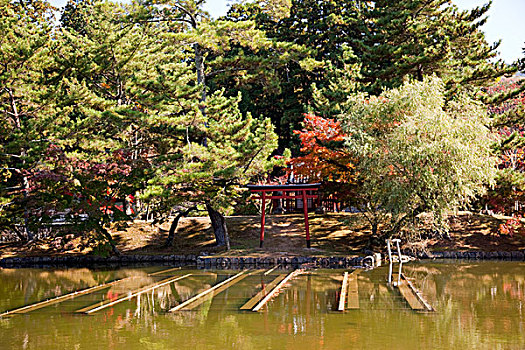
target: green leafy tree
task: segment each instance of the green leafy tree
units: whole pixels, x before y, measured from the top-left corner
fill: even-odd
[[[472,200],[485,192],[487,185],[493,185],[496,172],[496,159],[490,149],[496,138],[486,126],[488,121],[486,111],[482,105],[463,95],[445,105],[445,85],[439,78],[427,78],[420,82],[405,83],[401,88],[386,91],[378,97],[370,97],[364,94],[352,95],[349,100],[350,111],[340,117],[342,126],[347,135],[347,148],[357,158],[356,171],[360,178],[360,208],[370,223],[374,237],[387,237],[399,233],[401,228],[414,222],[419,214],[426,212],[433,213],[435,229],[441,233],[447,232],[446,223],[443,219],[447,211],[467,206]]]
[[[36,1],[30,2],[1,0],[0,5],[0,98],[0,169],[1,173],[0,200],[0,225],[16,232],[21,239],[32,240],[35,236],[37,223],[34,215],[40,204],[39,199],[31,190],[36,177],[38,163],[42,152],[47,146],[46,127],[50,121],[46,114],[52,109],[44,97],[48,89],[44,81],[48,73],[46,70],[55,45],[51,39],[52,29],[49,24],[52,19],[52,8],[46,1]]]

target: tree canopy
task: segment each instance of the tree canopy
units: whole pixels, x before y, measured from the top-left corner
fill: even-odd
[[[422,211],[432,211],[438,219],[444,211],[476,200],[493,181],[496,170],[493,149],[504,163],[506,152],[522,150],[523,84],[519,81],[498,90],[501,78],[518,70],[495,59],[498,43],[489,44],[480,30],[491,3],[465,12],[446,0],[361,1],[265,0],[236,2],[224,18],[214,19],[202,9],[203,0],[151,0],[127,3],[91,0],[70,0],[55,21],[55,10],[46,1],[0,0],[0,175],[0,229],[15,232],[22,239],[33,240],[61,214],[80,231],[95,230],[103,240],[112,241],[106,229],[110,222],[153,215],[160,221],[198,209],[209,213],[218,245],[229,245],[224,215],[232,213],[248,182],[267,178],[274,167],[293,166],[294,172],[334,185],[340,196],[359,194],[358,202],[372,221],[385,214],[392,223],[390,232]],[[503,193],[520,182],[522,169],[518,168],[495,188]],[[173,219],[170,235],[178,225]]]
[[[386,225],[383,234],[390,235],[398,232],[403,225],[414,221],[419,214],[426,212],[433,213],[436,230],[442,231],[447,229],[443,216],[446,212],[464,206],[486,191],[488,185],[494,184],[496,160],[492,152],[492,146],[496,139],[487,126],[487,113],[481,104],[463,94],[445,106],[445,85],[440,79],[435,77],[406,83],[402,87],[386,91],[377,97],[359,93],[350,97],[349,111],[339,117],[346,135],[346,148],[358,159],[356,171],[359,175],[360,189],[360,206],[376,234],[380,224]]]

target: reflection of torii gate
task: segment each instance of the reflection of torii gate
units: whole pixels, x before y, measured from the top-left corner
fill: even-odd
[[[247,186],[251,193],[262,193],[257,197],[252,197],[255,199],[262,199],[261,219],[260,247],[263,247],[264,239],[265,209],[266,199],[295,199],[297,198],[302,199],[305,223],[306,239],[307,247],[310,248],[310,238],[308,218],[308,205],[307,199],[312,198],[318,198],[318,194],[307,194],[307,191],[318,191],[321,184],[319,183],[315,183],[311,184],[300,184],[278,185],[249,185]],[[287,194],[287,192],[301,192],[301,194]],[[266,194],[269,192],[281,192],[281,194],[272,194],[274,193]]]

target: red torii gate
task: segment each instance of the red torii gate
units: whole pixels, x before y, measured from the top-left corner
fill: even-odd
[[[252,197],[253,199],[262,199],[261,218],[260,247],[263,248],[264,239],[265,211],[266,199],[292,199],[301,198],[303,202],[303,207],[305,223],[306,238],[307,248],[311,248],[308,217],[308,205],[307,199],[312,198],[319,198],[318,194],[313,194],[307,195],[307,191],[318,191],[321,184],[319,183],[314,183],[312,184],[300,184],[278,185],[248,185],[247,187],[251,193],[261,193],[261,195],[257,197]],[[271,194],[267,196],[267,192],[280,192],[283,194],[277,195]],[[296,194],[290,195],[286,192],[301,192],[300,196]]]

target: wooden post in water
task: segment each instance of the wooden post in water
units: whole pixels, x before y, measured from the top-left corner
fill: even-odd
[[[191,310],[203,303],[207,300],[211,298],[234,285],[250,275],[262,271],[257,269],[256,271],[246,274],[241,275],[235,278],[230,279],[228,282],[216,287],[209,293],[198,298],[194,298],[194,300],[181,309],[179,310]]]
[[[280,290],[288,281],[296,276],[301,273],[302,273],[302,270],[294,270],[289,274],[276,286],[251,310],[255,312],[256,312],[260,310],[269,300],[276,295],[277,295]]]
[[[348,281],[348,303],[347,308],[350,309],[359,309],[359,305],[358,282],[358,274],[362,271],[358,269],[352,272],[349,276]]]
[[[269,274],[275,270],[281,265],[279,264],[277,265],[265,272],[264,271],[264,275],[268,275]]]
[[[409,281],[403,273],[401,276],[402,281],[406,284],[414,296],[416,297],[420,304],[424,307],[425,311],[427,311],[431,312],[435,311],[431,305],[425,300],[421,294],[413,285],[410,280]]]
[[[170,272],[176,271],[181,269],[181,267],[175,267],[177,268],[172,268],[164,270],[162,270],[152,273],[148,274],[148,276],[155,276]]]
[[[264,297],[281,281],[287,276],[283,274],[275,278],[275,279],[265,286],[263,284],[262,289],[261,291],[260,291],[240,308],[242,310],[250,310]]]
[[[406,283],[399,282],[396,286],[402,296],[406,301],[409,305],[411,309],[418,311],[422,311],[425,310],[424,306],[423,306],[407,285]],[[399,281],[400,280],[401,276],[397,276]]]

